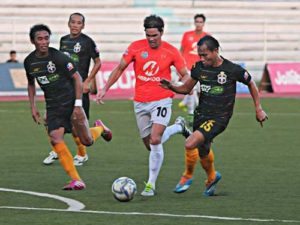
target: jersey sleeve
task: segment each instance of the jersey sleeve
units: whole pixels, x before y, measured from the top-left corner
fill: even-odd
[[[185,42],[187,33],[184,33],[181,40],[181,48],[185,49],[184,48],[185,46]]]
[[[30,76],[29,69],[30,71],[29,66],[30,68],[29,64],[28,59],[25,59],[24,62],[24,66],[26,74],[27,79],[29,84],[32,85],[34,84],[34,77]]]
[[[95,40],[90,39],[90,51],[92,59],[98,58],[100,54],[99,51],[99,50],[95,42],[93,41]]]
[[[195,80],[198,80],[198,76],[200,68],[199,70],[199,65],[200,64],[196,63],[192,66],[191,71],[191,78]]]
[[[252,78],[248,71],[240,66],[238,64],[234,71],[234,73],[233,73],[236,80],[246,85],[248,85]]]
[[[135,53],[134,46],[133,44],[130,44],[128,48],[125,51],[122,56],[125,61],[125,62],[129,64],[130,62],[134,61],[135,57]]]
[[[65,75],[71,78],[72,77],[74,73],[78,71],[76,66],[72,59],[64,54],[60,52],[60,54],[58,56],[59,59],[58,59],[63,70]]]
[[[60,38],[59,50],[62,51],[62,44],[63,38]]]

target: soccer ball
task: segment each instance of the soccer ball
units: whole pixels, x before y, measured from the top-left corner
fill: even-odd
[[[131,178],[125,177],[120,177],[113,182],[112,187],[112,191],[114,198],[118,200],[118,201],[125,202],[132,200],[137,191],[137,187],[135,182]]]

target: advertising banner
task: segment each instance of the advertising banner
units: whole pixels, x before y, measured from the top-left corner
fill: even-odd
[[[283,63],[270,63],[266,64],[262,79],[261,81],[260,90],[265,90],[271,92],[269,91],[276,93],[300,93],[300,63],[294,62],[285,62]]]

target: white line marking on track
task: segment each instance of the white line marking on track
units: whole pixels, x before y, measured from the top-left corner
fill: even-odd
[[[68,198],[63,197],[56,195],[45,193],[36,192],[20,190],[4,188],[0,188],[0,191],[13,192],[18,193],[22,193],[37,196],[51,198],[64,202],[69,206],[67,209],[42,208],[28,207],[0,206],[0,209],[5,209],[26,210],[45,211],[68,212],[86,213],[93,214],[103,214],[114,215],[137,216],[145,216],[168,217],[192,218],[199,218],[215,220],[234,221],[240,221],[261,222],[268,222],[291,223],[300,223],[300,221],[296,220],[290,220],[268,219],[251,218],[229,217],[210,216],[206,215],[183,215],[179,214],[159,213],[154,213],[132,212],[121,212],[105,211],[83,210],[85,207],[85,205],[78,201]]]
[[[13,192],[18,193],[22,193],[37,196],[50,198],[55,199],[61,201],[65,203],[69,206],[66,210],[69,211],[77,211],[81,210],[85,208],[85,205],[80,202],[79,201],[68,198],[63,197],[56,195],[45,193],[36,192],[20,190],[4,188],[0,188],[0,191]]]
[[[229,217],[210,216],[204,215],[182,215],[178,214],[160,213],[153,213],[131,212],[119,212],[105,211],[83,210],[77,210],[75,211],[62,209],[44,208],[21,207],[2,206],[0,206],[0,209],[7,209],[26,210],[47,211],[68,212],[86,213],[93,214],[103,214],[116,215],[137,216],[149,216],[166,217],[170,217],[191,218],[199,218],[216,220],[235,221],[239,221],[260,222],[269,222],[290,223],[300,223],[300,221],[294,220],[290,220],[268,219],[251,218]]]

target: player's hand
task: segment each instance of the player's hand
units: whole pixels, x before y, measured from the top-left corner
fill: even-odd
[[[43,119],[42,119],[40,114],[36,107],[33,107],[32,110],[32,117],[35,123],[40,124],[41,124]]]
[[[96,100],[97,103],[100,104],[104,104],[104,103],[103,99],[106,94],[106,91],[102,89],[101,91],[97,93]]]
[[[171,84],[170,81],[166,80],[167,79],[163,79],[160,81],[160,85],[162,88],[169,89],[170,89]]]
[[[263,126],[263,122],[267,120],[268,118],[267,114],[261,109],[259,110],[257,110],[256,113],[256,119],[260,124],[262,128]]]
[[[83,93],[85,94],[90,92],[90,85],[87,79],[83,82]]]

